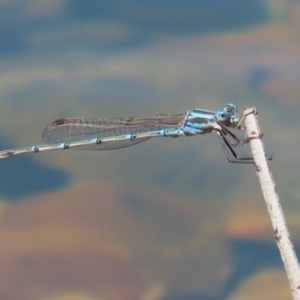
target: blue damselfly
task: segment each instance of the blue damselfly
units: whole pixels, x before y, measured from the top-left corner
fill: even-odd
[[[244,128],[239,125],[241,121],[238,115],[237,106],[233,103],[228,103],[224,108],[216,112],[199,109],[194,109],[182,114],[162,114],[146,117],[114,118],[68,118],[60,119],[52,123],[45,128],[42,135],[43,140],[48,144],[0,151],[0,160],[14,156],[27,153],[35,153],[54,150],[65,149],[96,150],[109,150],[131,146],[145,141],[154,137],[172,137],[191,136],[213,132],[217,133],[220,139],[222,147],[229,162],[236,163],[253,163],[253,158],[245,157],[239,157],[236,153],[233,148],[239,145],[247,143],[251,138],[246,138],[240,141],[234,133],[228,129],[233,128],[243,130]]]

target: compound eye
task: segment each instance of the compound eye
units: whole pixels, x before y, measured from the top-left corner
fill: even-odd
[[[217,115],[218,122],[219,121],[224,122],[228,120],[229,116],[228,112],[223,110],[221,111],[219,111]]]
[[[233,113],[237,113],[238,110],[236,104],[232,103],[228,103],[227,106],[227,110],[232,113],[235,114]]]

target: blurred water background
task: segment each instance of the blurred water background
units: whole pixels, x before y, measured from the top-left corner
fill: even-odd
[[[174,139],[154,139],[133,147],[112,151],[95,152],[81,151],[59,151],[13,158],[0,163],[0,300],[181,300],[292,299],[288,283],[274,238],[254,166],[228,164],[216,135],[212,135]],[[121,117],[184,112],[195,107],[216,111],[232,100],[241,108],[245,106],[257,107],[267,153],[275,158],[270,164],[296,249],[300,253],[299,127],[300,101],[300,0],[160,0],[0,0],[0,148],[5,149],[42,143],[41,134],[46,125],[61,117]]]

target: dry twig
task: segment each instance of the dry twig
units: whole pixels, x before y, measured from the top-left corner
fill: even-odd
[[[266,156],[261,138],[261,134],[256,115],[256,108],[247,108],[243,110],[243,113],[248,137],[257,137],[250,140],[250,144],[254,160],[257,168],[257,172],[265,200],[271,220],[273,228],[274,236],[277,242],[290,284],[294,300],[300,300],[300,272],[299,265],[290,236],[281,206],[272,175],[268,166]]]

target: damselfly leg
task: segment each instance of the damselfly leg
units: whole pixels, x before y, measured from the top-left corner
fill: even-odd
[[[234,134],[229,130],[221,124],[219,124],[222,128],[224,135],[226,135],[227,139],[227,140],[230,144],[230,145],[234,147],[248,143],[251,139],[255,138],[257,137],[248,137],[242,140],[238,139],[235,134]],[[231,136],[234,140],[233,142],[229,136]]]
[[[220,139],[222,147],[229,162],[236,163],[254,163],[253,157],[239,157],[232,147],[234,147],[248,143],[250,140],[263,137],[262,136],[262,135],[258,136],[248,137],[242,140],[239,140],[231,131],[226,128],[225,127],[224,129],[222,125],[223,130],[217,131],[216,131]],[[272,156],[268,157],[265,157],[269,160],[272,160]],[[233,156],[233,157],[230,156],[228,152],[228,148],[229,150]],[[229,136],[231,136],[235,141],[234,143]]]
[[[223,150],[228,161],[232,163],[254,163],[254,161],[252,157],[239,157],[232,147],[234,147],[231,143],[231,141],[228,136],[224,131],[216,131],[220,139]],[[229,154],[228,149],[232,155],[232,156]]]

